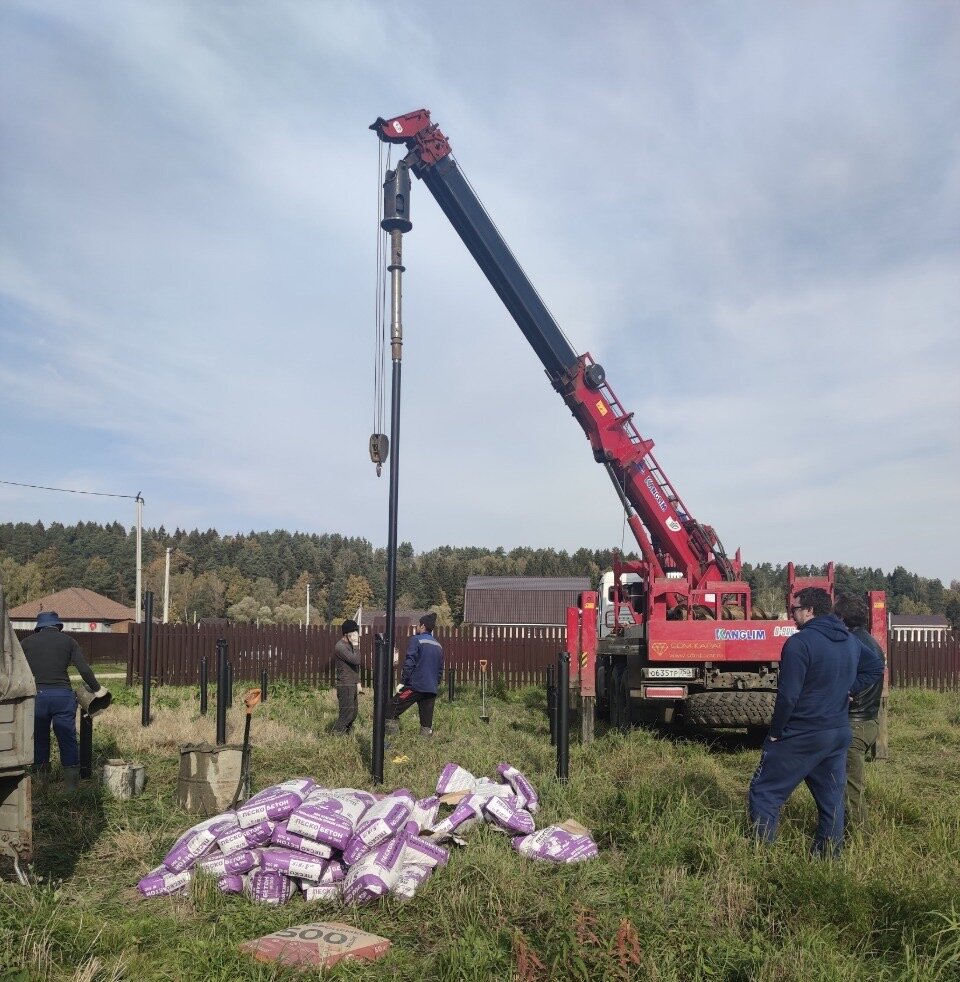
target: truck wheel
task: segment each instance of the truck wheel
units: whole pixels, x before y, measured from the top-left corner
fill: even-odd
[[[776,696],[774,691],[747,690],[743,691],[722,691],[695,693],[688,696],[685,707],[685,716],[689,723],[706,727],[741,728],[767,727],[771,723]]]

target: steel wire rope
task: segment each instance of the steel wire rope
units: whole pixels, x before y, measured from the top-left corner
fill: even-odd
[[[386,150],[386,163],[384,159],[384,144],[380,143],[378,149],[378,169],[376,190],[377,198],[375,305],[374,348],[374,364],[373,433],[378,434],[383,433],[385,417],[385,362],[386,340],[386,284],[385,265],[386,235],[380,224],[383,217],[383,196],[382,187],[384,168],[389,166],[391,161],[390,146]]]

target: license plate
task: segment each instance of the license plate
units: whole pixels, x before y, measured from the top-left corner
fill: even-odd
[[[655,679],[670,678],[694,678],[694,668],[668,667],[660,667],[658,668],[648,668],[646,674],[647,678]]]

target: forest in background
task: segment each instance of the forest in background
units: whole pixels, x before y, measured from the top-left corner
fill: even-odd
[[[174,623],[224,615],[234,621],[295,624],[305,619],[308,583],[310,588],[311,622],[334,622],[353,614],[358,606],[384,608],[386,591],[386,551],[361,538],[282,531],[221,535],[215,529],[168,532],[162,527],[142,530],[144,589],[154,591],[157,605],[162,604],[166,549],[171,547],[170,618]],[[0,523],[0,575],[10,607],[68,587],[85,587],[130,607],[135,589],[135,531],[117,523],[42,524]],[[612,563],[612,551],[581,548],[573,552],[524,546],[513,549],[443,546],[417,554],[410,542],[402,542],[397,553],[397,605],[400,610],[436,610],[440,625],[460,624],[467,576],[589,576],[593,584]],[[837,564],[838,587],[859,590],[886,590],[889,610],[896,614],[943,614],[960,630],[960,580],[950,584],[911,573],[899,565],[892,572]],[[756,605],[782,610],[787,568],[778,564],[744,564],[744,575],[751,585]],[[822,567],[796,567],[801,575],[817,575]]]

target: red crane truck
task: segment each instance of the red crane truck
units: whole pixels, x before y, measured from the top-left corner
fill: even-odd
[[[750,585],[741,578],[740,552],[729,557],[713,528],[696,520],[653,455],[654,441],[643,436],[613,390],[601,365],[588,353],[576,354],[458,167],[448,141],[425,109],[390,118],[378,118],[371,127],[383,142],[405,145],[408,152],[399,165],[424,182],[541,360],[550,381],[584,431],[596,461],[605,468],[621,502],[641,556],[638,561],[616,561],[608,596],[600,597],[602,610],[612,605],[612,614],[601,627],[594,668],[592,655],[597,598],[586,597],[581,606],[588,614],[585,623],[568,625],[572,653],[587,656],[572,662],[572,677],[580,677],[582,694],[590,698],[595,687],[599,708],[614,725],[625,726],[634,718],[669,722],[680,717],[691,723],[713,727],[763,728],[769,725],[776,693],[779,656],[785,638],[797,630],[791,620],[761,616],[752,607]],[[820,586],[833,593],[834,575],[832,563],[823,577],[799,577],[790,563],[785,610],[794,591],[806,586]],[[870,595],[874,635],[886,651],[884,594]],[[407,202],[398,205],[406,217]]]

